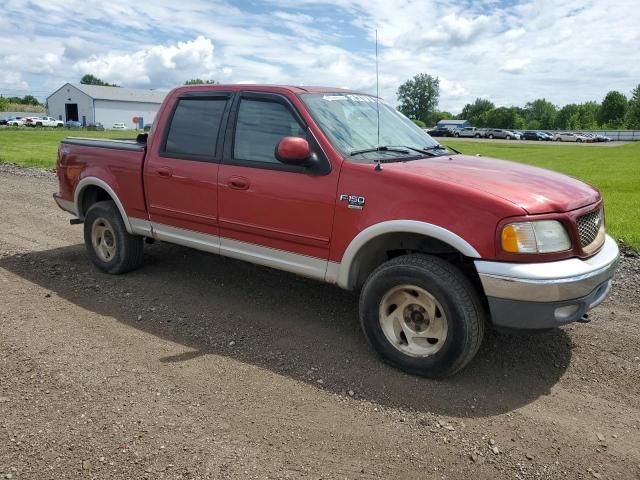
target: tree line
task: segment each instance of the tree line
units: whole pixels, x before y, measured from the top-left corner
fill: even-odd
[[[398,88],[397,93],[400,111],[421,126],[431,126],[444,119],[466,119],[473,126],[512,129],[553,130],[640,129],[640,84],[633,89],[629,98],[624,93],[613,90],[608,92],[601,103],[594,101],[568,104],[560,107],[542,97],[526,103],[524,106],[498,107],[488,99],[478,98],[472,103],[467,103],[459,115],[454,115],[449,112],[437,110],[440,95],[438,78],[427,74],[421,73],[404,83]]]

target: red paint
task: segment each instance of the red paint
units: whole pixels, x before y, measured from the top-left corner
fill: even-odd
[[[310,157],[311,153],[310,145],[306,139],[298,137],[285,137],[277,144],[275,155],[280,161],[286,164],[299,164]]]
[[[307,92],[335,92],[340,89],[234,85],[179,87],[168,95],[155,120],[146,153],[62,144],[57,166],[62,199],[72,200],[75,187],[81,178],[95,176],[108,183],[118,195],[128,215],[177,227],[340,262],[346,248],[356,235],[367,227],[386,220],[417,220],[437,225],[457,234],[473,246],[483,258],[511,261],[541,261],[585,255],[578,247],[568,252],[543,255],[511,255],[501,252],[499,230],[506,222],[533,218],[557,218],[566,226],[574,245],[578,245],[575,218],[602,202],[596,189],[570,177],[530,166],[482,157],[456,155],[383,165],[382,171],[374,171],[374,164],[356,164],[343,159],[313,120],[297,94]],[[242,90],[278,93],[288,98],[309,126],[331,166],[329,174],[318,175],[254,168],[247,166],[176,159],[159,156],[166,123],[178,96],[187,92],[212,91],[237,92]],[[278,149],[282,158],[308,158],[308,142],[293,138],[282,142]],[[361,210],[348,208],[347,202],[337,201],[340,194],[365,196],[367,205]]]

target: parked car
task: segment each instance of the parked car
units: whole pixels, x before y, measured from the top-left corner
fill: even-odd
[[[26,123],[23,117],[12,117],[7,121],[7,125],[16,127],[18,126],[22,126]]]
[[[91,124],[87,126],[87,130],[92,131],[104,131],[105,129],[103,124],[99,122],[94,123],[96,124]]]
[[[152,123],[149,123],[144,125],[143,132],[149,132],[151,129],[153,125]]]
[[[561,132],[554,135],[554,141],[571,142],[583,143],[594,141],[588,137],[581,134],[569,132]]]
[[[7,121],[10,119],[6,118],[1,118],[0,121],[0,126],[4,126],[7,125]]]
[[[485,134],[486,138],[493,139],[495,138],[500,139],[505,139],[509,140],[516,139],[520,139],[519,135],[513,131],[504,129],[487,129]]]
[[[82,128],[82,123],[78,121],[70,120],[69,120],[64,124],[65,128],[73,129],[77,129]]]
[[[554,139],[554,135],[549,132],[537,132],[544,138],[541,138],[545,141],[553,141]]]
[[[538,141],[545,140],[545,136],[540,132],[534,131],[524,131],[522,134],[521,138],[524,140],[533,140]]]
[[[446,127],[435,127],[426,131],[432,137],[452,137],[453,135],[453,131]]]
[[[121,122],[116,122],[112,127],[113,130],[127,130],[127,127],[125,123]]]
[[[605,134],[597,133],[590,134],[594,140],[594,142],[607,142],[611,141],[611,138],[604,135]]]
[[[458,129],[454,131],[454,137],[471,137],[480,138],[484,135],[481,129],[474,127],[463,127],[465,128]]]
[[[27,117],[26,125],[33,127],[64,127],[64,122],[63,122],[52,117],[45,116],[43,117]]]
[[[448,377],[463,368],[479,350],[486,324],[529,330],[553,327],[585,319],[585,312],[601,303],[609,292],[619,253],[616,242],[605,233],[603,199],[596,188],[556,172],[484,157],[458,154],[437,143],[419,127],[373,96],[342,90],[277,86],[213,85],[176,88],[166,96],[155,123],[162,135],[140,135],[140,141],[68,138],[62,141],[57,160],[59,188],[54,201],[84,224],[84,238],[89,258],[100,269],[113,275],[126,272],[142,266],[145,237],[183,245],[291,272],[360,292],[359,319],[369,343],[387,362],[410,373],[433,377]],[[192,114],[194,101],[206,116]],[[305,318],[298,318],[298,328],[305,328]],[[213,142],[227,132],[226,141]]]

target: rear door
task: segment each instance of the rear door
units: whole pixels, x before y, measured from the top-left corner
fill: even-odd
[[[279,94],[263,92],[242,92],[234,102],[233,117],[229,123],[225,146],[225,156],[219,172],[220,245],[221,253],[313,277],[322,278],[326,269],[339,172],[331,169],[329,162],[297,110],[288,98]],[[276,144],[286,136],[304,137],[308,140],[315,155],[319,157],[320,167],[311,170],[299,166],[283,165],[274,156]]]
[[[229,111],[231,92],[204,92],[189,92],[178,97],[163,132],[155,132],[163,137],[156,148],[148,152],[144,173],[144,186],[150,220],[157,237],[176,240],[178,235],[182,240],[189,239],[193,240],[191,232],[199,232],[218,236],[218,213],[217,180],[223,145],[224,128]],[[211,238],[212,242],[217,243],[217,238]]]

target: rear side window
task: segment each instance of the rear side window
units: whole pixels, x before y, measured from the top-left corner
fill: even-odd
[[[180,158],[211,159],[215,156],[218,135],[223,115],[227,102],[227,98],[208,98],[204,99],[180,99],[173,114],[167,135],[163,153],[169,156],[174,156]]]
[[[247,99],[242,99],[238,110],[234,144],[234,159],[239,160],[269,163],[279,163],[275,156],[275,148],[281,139],[288,136],[305,137],[305,131],[285,105],[277,102]]]

